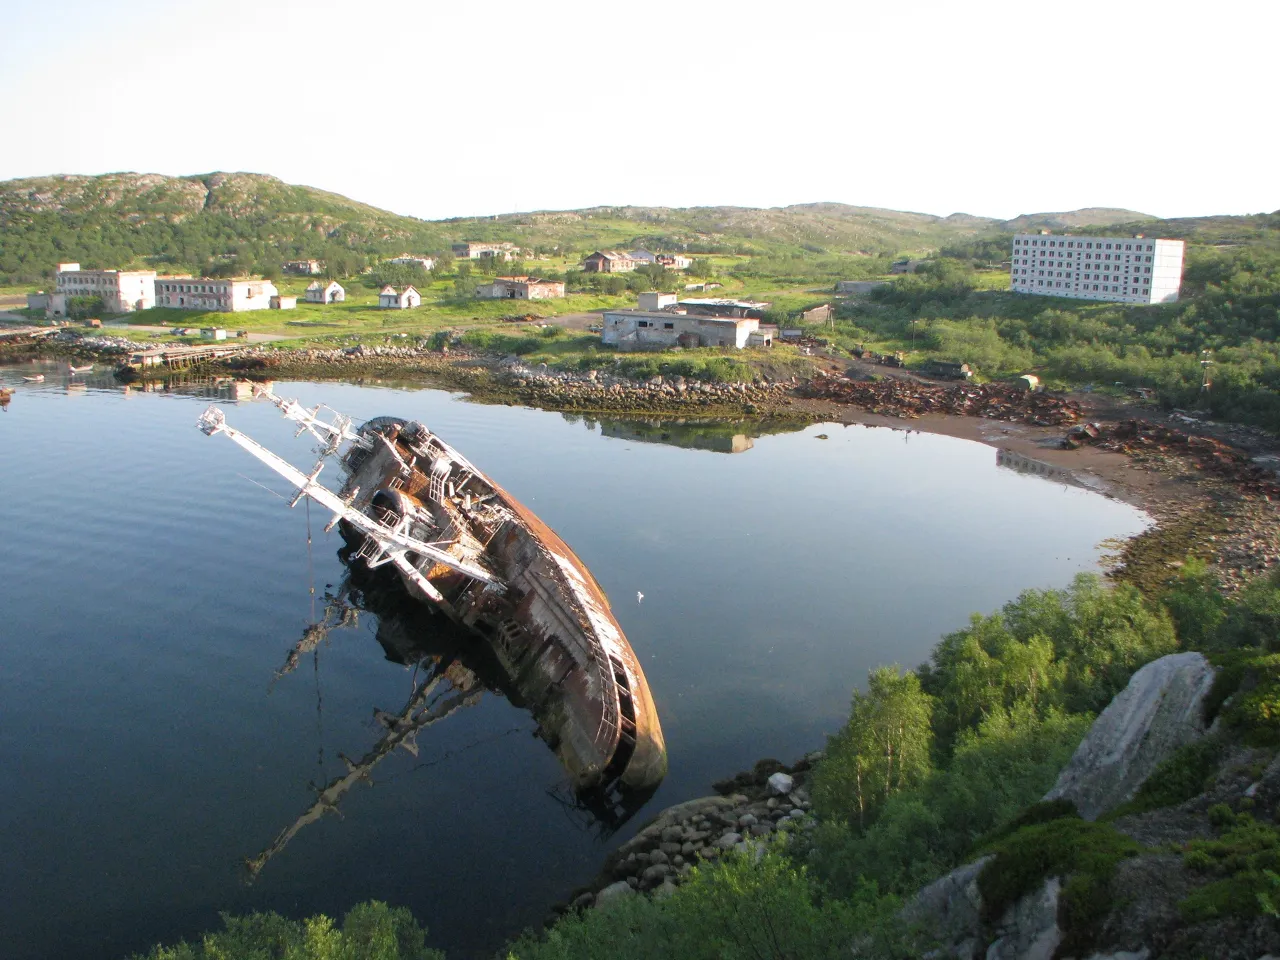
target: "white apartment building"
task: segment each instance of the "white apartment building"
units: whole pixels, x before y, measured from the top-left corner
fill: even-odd
[[[1125,238],[1042,234],[1017,234],[1013,242],[1011,260],[1011,288],[1013,292],[1094,300],[1150,304],[1177,302],[1182,272],[1184,244],[1181,240],[1153,239],[1137,236]]]
[[[58,263],[55,277],[55,290],[46,309],[50,317],[67,316],[67,299],[73,297],[101,297],[105,313],[122,313],[148,309],[155,307],[155,271],[82,270],[79,263]]]
[[[157,306],[194,310],[233,312],[269,309],[272,298],[278,296],[278,289],[268,280],[195,278],[189,277],[160,277],[155,280],[155,300]]]

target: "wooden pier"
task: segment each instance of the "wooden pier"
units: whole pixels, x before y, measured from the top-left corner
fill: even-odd
[[[130,354],[124,365],[139,371],[161,366],[174,370],[187,370],[209,361],[223,358],[244,351],[247,347],[241,344],[233,345],[222,343],[204,345],[159,347]]]

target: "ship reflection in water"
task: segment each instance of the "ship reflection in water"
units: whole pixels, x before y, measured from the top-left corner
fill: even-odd
[[[373,707],[373,719],[386,732],[357,759],[338,754],[347,770],[322,785],[312,785],[317,797],[295,820],[285,826],[267,848],[245,860],[249,882],[307,826],[329,813],[339,814],[339,803],[348,791],[361,782],[371,785],[374,768],[400,748],[417,758],[419,734],[468,706],[473,706],[486,694],[505,698],[516,707],[528,710],[540,727],[544,720],[507,675],[490,648],[473,633],[411,599],[396,575],[385,568],[372,570],[355,558],[356,550],[348,545],[337,552],[348,571],[337,593],[329,596],[323,618],[307,627],[273,678],[273,685],[295,669],[305,655],[316,652],[331,631],[357,625],[361,611],[377,616],[376,638],[387,660],[414,669],[414,688],[404,704],[394,712]],[[550,793],[583,824],[607,837],[623,825],[649,800],[657,786],[639,791],[616,785],[611,789],[575,791],[566,784]]]

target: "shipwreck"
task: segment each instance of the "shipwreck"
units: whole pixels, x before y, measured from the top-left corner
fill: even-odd
[[[308,409],[259,387],[255,391],[320,442],[320,460],[308,475],[228,424],[221,408],[209,406],[197,423],[208,436],[223,434],[290,482],[298,490],[290,506],[309,498],[334,514],[326,530],[338,526],[360,562],[372,569],[392,565],[410,596],[482,637],[538,722],[538,733],[556,753],[575,791],[652,791],[667,773],[667,756],[659,720],[645,676],[598,583],[573,551],[534,514],[420,422],[379,416],[356,427],[351,419],[322,407]],[[327,458],[337,459],[344,476],[337,493],[317,481]]]

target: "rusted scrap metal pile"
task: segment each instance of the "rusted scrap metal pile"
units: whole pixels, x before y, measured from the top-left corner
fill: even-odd
[[[1280,483],[1274,473],[1251,461],[1247,455],[1220,441],[1209,437],[1189,435],[1180,430],[1141,420],[1130,419],[1107,425],[1085,424],[1068,434],[1065,445],[1072,448],[1084,444],[1133,456],[1172,455],[1188,458],[1204,473],[1234,483],[1245,492],[1274,499],[1280,496]]]
[[[877,414],[913,418],[931,413],[974,416],[1039,426],[1057,426],[1077,423],[1082,417],[1080,407],[1075,402],[1052,394],[1026,391],[1012,385],[986,384],[927,385],[904,379],[889,379],[874,381],[858,381],[835,377],[820,377],[802,389],[802,395],[810,398],[831,400],[857,406]]]

